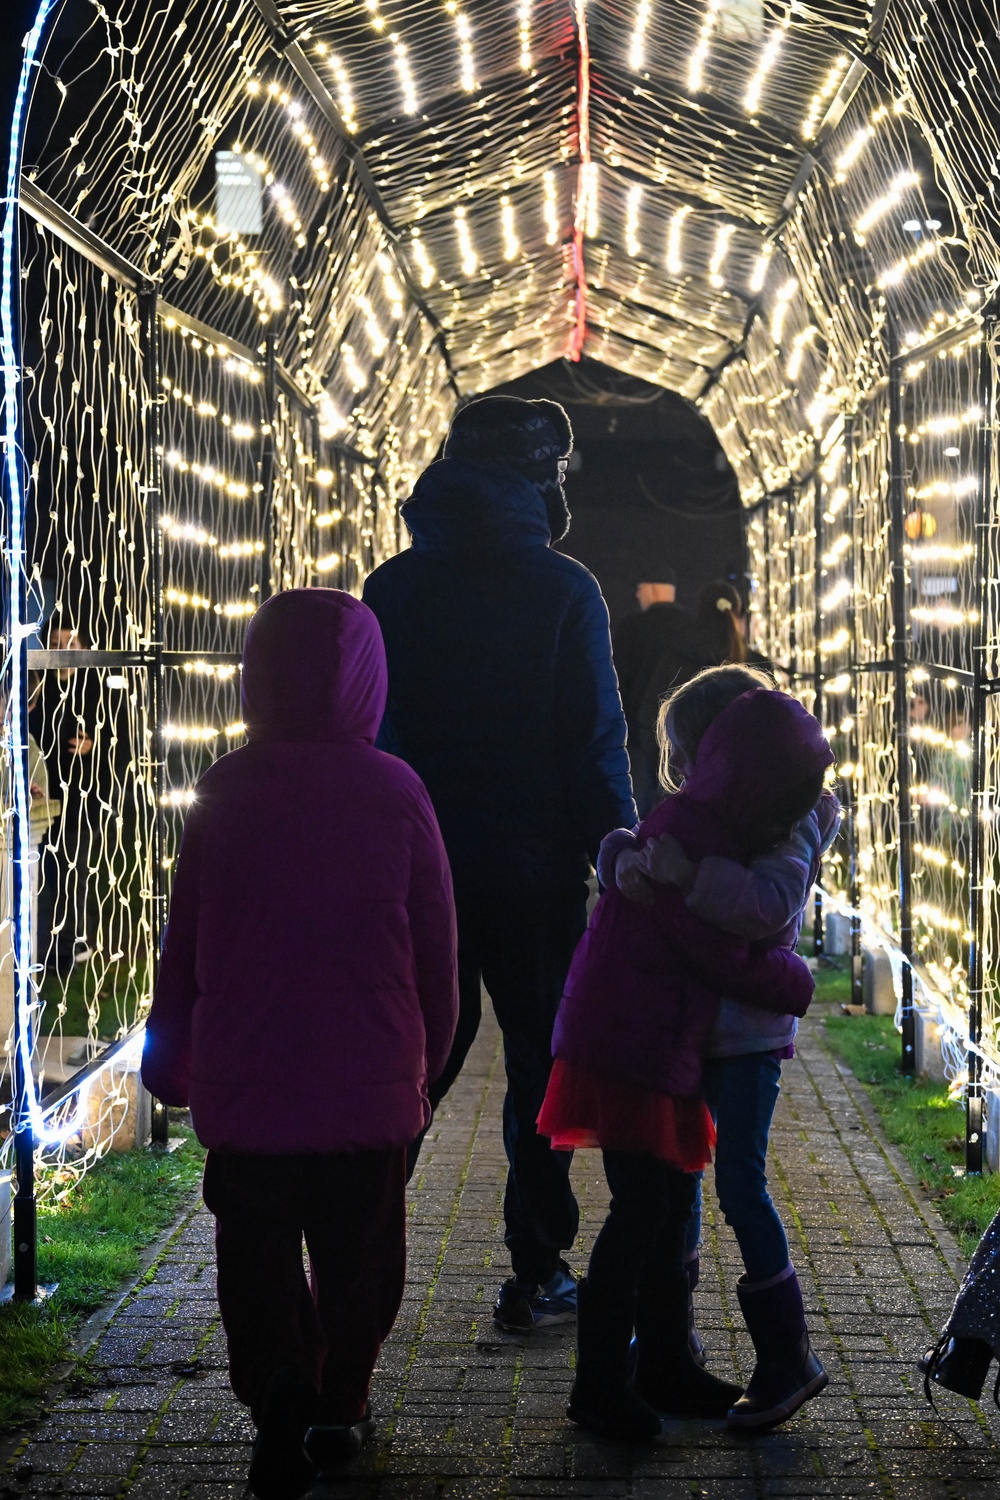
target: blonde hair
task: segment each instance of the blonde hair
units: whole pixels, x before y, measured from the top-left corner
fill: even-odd
[[[764,670],[740,665],[724,665],[704,669],[669,695],[660,706],[656,728],[660,750],[659,781],[666,791],[676,791],[681,783],[670,769],[671,742],[683,753],[689,766],[693,766],[702,736],[716,717],[746,692],[761,688],[773,690],[776,683]]]

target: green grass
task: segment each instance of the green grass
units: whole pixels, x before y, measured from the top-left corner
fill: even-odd
[[[963,1104],[949,1099],[947,1086],[903,1074],[900,1069],[900,1039],[889,1017],[843,1015],[839,1011],[840,1004],[850,1000],[850,977],[840,969],[823,969],[817,975],[816,1005],[820,1014],[825,1014],[825,1041],[832,1051],[848,1064],[874,1104],[889,1139],[898,1146],[946,1224],[956,1233],[968,1255],[1000,1206],[1000,1176],[956,1176],[955,1168],[963,1169],[965,1149],[965,1120]]]
[[[58,1291],[40,1306],[0,1306],[0,1435],[36,1418],[55,1367],[69,1356],[71,1337],[85,1318],[104,1303],[138,1269],[142,1252],[171,1221],[181,1202],[199,1183],[203,1159],[202,1150],[188,1133],[182,1146],[170,1153],[148,1150],[109,1155],[95,1165],[67,1195],[63,1203],[48,1203],[39,1208],[39,1281],[43,1284],[58,1282]]]

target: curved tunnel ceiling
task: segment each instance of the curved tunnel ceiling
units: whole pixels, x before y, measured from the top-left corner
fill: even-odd
[[[772,0],[276,0],[233,0],[210,9],[187,0],[59,9],[31,98],[23,201],[42,222],[54,204],[160,286],[165,299],[253,348],[270,327],[282,371],[318,408],[323,428],[379,458],[395,491],[434,450],[455,401],[565,356],[587,355],[707,403],[737,468],[751,455],[752,484],[771,488],[805,467],[822,417],[882,381],[888,295],[896,298],[903,338],[962,317],[997,279],[997,19],[981,3],[835,0],[823,6]],[[213,151],[235,150],[268,184],[265,219],[257,235],[228,233],[214,210]]]

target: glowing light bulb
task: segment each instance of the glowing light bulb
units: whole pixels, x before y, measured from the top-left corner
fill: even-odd
[[[833,63],[822,86],[812,98],[808,112],[801,125],[801,134],[805,140],[812,140],[815,136],[824,107],[836,92],[849,65],[849,58],[841,54]]]

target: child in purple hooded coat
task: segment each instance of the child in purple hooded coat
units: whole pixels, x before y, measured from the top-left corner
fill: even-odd
[[[400,760],[372,748],[386,699],[386,662],[377,619],[363,603],[340,591],[316,588],[284,592],[264,603],[249,625],[243,657],[242,700],[249,744],[222,757],[200,779],[183,834],[160,970],[147,1029],[141,1074],[150,1092],[171,1106],[189,1106],[198,1139],[208,1147],[203,1197],[216,1219],[218,1291],[234,1394],[249,1407],[258,1432],[248,1482],[262,1500],[299,1496],[319,1470],[355,1453],[372,1429],[367,1393],[375,1361],[398,1311],[404,1285],[406,1148],[430,1120],[427,1087],[447,1060],[457,1018],[456,937],[450,872],[433,810],[419,777]],[[303,1272],[303,1239],[309,1254],[312,1286]]]
[[[688,1284],[684,1266],[685,1234],[697,1187],[694,1170],[707,1162],[712,1130],[706,1125],[698,1162],[692,1111],[703,1106],[701,1060],[725,994],[774,1013],[803,1014],[813,991],[811,975],[790,947],[758,944],[710,928],[689,911],[679,890],[662,884],[650,887],[647,907],[628,900],[614,887],[606,891],[574,959],[552,1041],[556,1062],[539,1126],[557,1146],[577,1144],[588,1129],[601,1147],[612,1197],[611,1211],[594,1247],[586,1281],[580,1286],[578,1366],[568,1414],[583,1425],[613,1437],[655,1436],[661,1410],[678,1415],[724,1416],[741,1395],[740,1388],[709,1375],[691,1356],[687,1339]],[[831,752],[815,719],[787,695],[762,688],[746,693],[719,712],[719,684],[707,672],[693,698],[704,698],[705,729],[682,790],[652,811],[637,830],[640,846],[672,832],[696,861],[715,856],[739,862],[772,848],[819,799]],[[637,1351],[634,1386],[627,1379],[627,1351],[634,1325]],[[750,752],[747,746],[766,747],[766,756]]]

